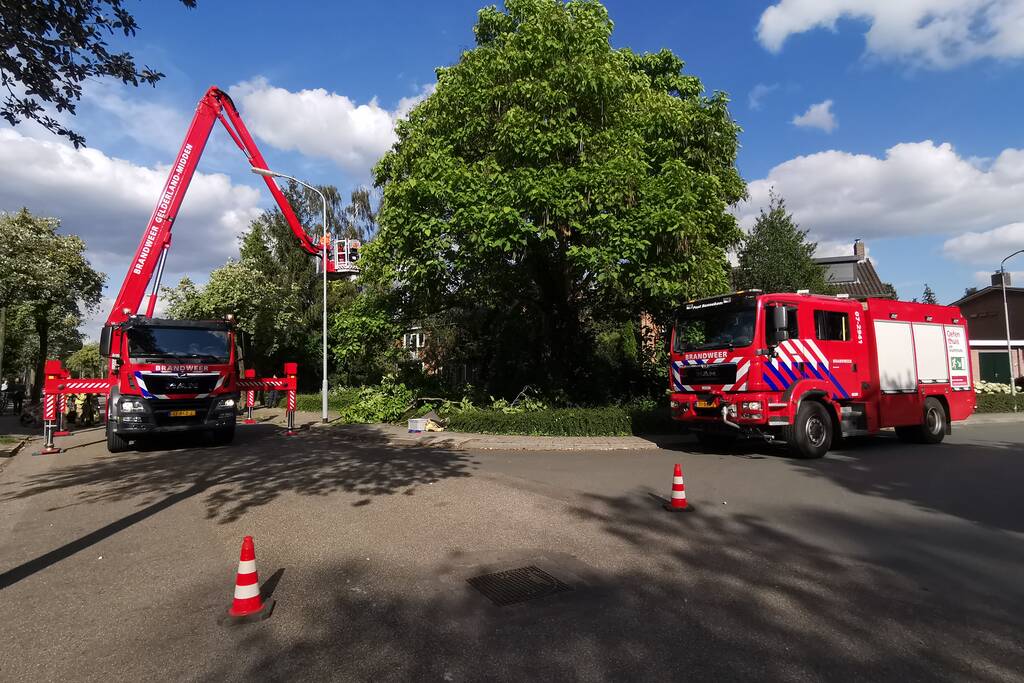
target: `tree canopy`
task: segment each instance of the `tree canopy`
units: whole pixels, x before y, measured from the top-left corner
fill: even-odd
[[[745,187],[735,167],[739,128],[730,117],[724,93],[706,94],[699,78],[683,73],[683,61],[668,50],[646,55],[611,47],[612,22],[601,3],[584,0],[507,0],[504,11],[491,6],[478,12],[475,48],[465,51],[456,65],[438,69],[437,90],[397,125],[398,141],[375,168],[376,181],[383,189],[379,237],[363,255],[370,277],[389,281],[395,288],[395,303],[408,319],[461,310],[481,321],[489,317],[481,309],[499,312],[499,327],[518,336],[505,342],[506,363],[531,363],[550,385],[579,391],[601,321],[636,319],[642,311],[664,316],[683,299],[724,291],[729,286],[726,252],[742,235],[727,208],[744,196]]]
[[[187,278],[165,291],[169,316],[185,318],[218,318],[230,313],[236,316],[239,328],[248,335],[251,342],[248,365],[264,373],[280,372],[283,362],[294,361],[306,368],[299,376],[311,385],[317,378],[313,370],[320,367],[321,321],[321,280],[314,269],[314,258],[300,248],[283,215],[277,208],[266,211],[255,219],[240,239],[240,257],[213,271],[206,285],[200,287]],[[370,192],[363,190],[354,191],[347,206],[335,186],[320,186],[328,202],[328,222],[336,236],[351,237],[372,234],[374,215]],[[285,193],[301,224],[314,233],[321,232],[322,204],[318,194],[290,182]],[[356,295],[352,283],[331,282],[328,293],[328,308],[332,311],[342,311]]]
[[[833,289],[826,279],[825,269],[813,260],[818,243],[806,241],[807,232],[800,229],[787,209],[783,198],[772,193],[767,211],[762,208],[750,234],[744,238],[738,257],[738,265],[734,273],[735,289],[759,289],[769,292],[794,292],[801,289],[807,289],[815,293],[831,293]]]
[[[58,234],[59,220],[34,216],[26,208],[18,212],[0,214],[0,270],[3,274],[0,284],[0,306],[11,306],[18,312],[32,321],[38,340],[36,351],[36,384],[33,389],[33,397],[38,396],[43,376],[43,364],[48,354],[50,341],[55,341],[62,350],[70,345],[76,348],[81,344],[77,329],[86,311],[95,307],[99,302],[105,275],[94,270],[84,254],[85,244],[78,236]]]
[[[154,84],[164,75],[148,67],[138,68],[129,52],[110,52],[107,37],[120,35],[129,38],[135,35],[138,25],[122,0],[65,0],[60,2],[0,2],[0,84],[6,91],[0,109],[0,115],[12,125],[28,120],[36,121],[52,132],[67,137],[77,148],[85,143],[84,137],[54,118],[45,107],[74,114],[85,81],[98,77],[111,77],[129,85]],[[196,0],[180,0],[188,8],[196,7]]]
[[[933,290],[928,283],[925,283],[924,288],[922,295],[921,302],[928,304],[937,304],[938,302],[937,298]]]

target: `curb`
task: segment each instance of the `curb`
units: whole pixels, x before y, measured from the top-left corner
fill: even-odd
[[[440,448],[451,450],[555,451],[629,451],[652,450],[683,443],[687,437],[677,434],[646,437],[631,436],[625,437],[574,437],[495,435],[471,433],[448,432],[414,435],[380,425],[335,425],[332,433],[348,440],[365,442],[370,441],[385,447]]]
[[[968,419],[960,421],[954,421],[952,426],[968,426],[990,424],[1010,424],[1020,422],[1024,422],[1024,412],[1014,413],[973,413]]]
[[[23,438],[8,449],[0,450],[0,458],[10,458],[15,456],[24,446],[29,440],[29,438]]]

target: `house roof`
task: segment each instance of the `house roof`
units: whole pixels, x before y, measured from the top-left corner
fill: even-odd
[[[975,299],[985,296],[991,293],[997,293],[1001,298],[1002,287],[991,285],[980,289],[970,294],[964,296],[951,304],[953,306],[960,306]],[[1024,287],[1006,287],[1007,293],[1018,294],[1024,294]]]
[[[855,255],[846,256],[815,258],[815,262],[825,267],[827,276],[831,285],[841,294],[847,294],[852,298],[860,300],[871,298],[891,298],[891,289],[881,281],[870,259],[862,259]],[[834,277],[835,273],[828,267],[834,264],[852,264],[854,279],[850,281],[840,281]]]

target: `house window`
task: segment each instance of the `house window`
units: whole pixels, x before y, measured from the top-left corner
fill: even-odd
[[[816,339],[824,341],[850,341],[850,335],[849,314],[835,311],[814,310],[814,316]]]

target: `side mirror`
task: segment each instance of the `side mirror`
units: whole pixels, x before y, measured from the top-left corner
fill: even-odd
[[[101,330],[99,342],[99,354],[104,357],[110,357],[111,355],[112,328],[108,325],[104,325]]]
[[[243,331],[239,331],[238,336],[239,334],[238,352],[238,361],[244,361],[248,358],[249,343],[248,334]]]
[[[784,306],[776,306],[771,309],[772,321],[772,338],[768,341],[773,345],[789,339],[788,328],[788,309]]]

